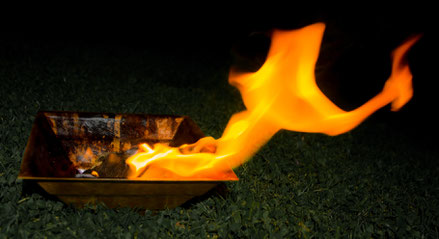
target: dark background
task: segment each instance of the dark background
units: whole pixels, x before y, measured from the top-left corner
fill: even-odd
[[[142,61],[152,54],[158,54],[161,58],[155,63],[165,71],[170,68],[189,71],[197,71],[197,62],[204,58],[213,65],[223,63],[235,66],[245,71],[256,71],[263,63],[270,44],[269,37],[272,29],[295,29],[319,21],[325,22],[327,26],[323,41],[319,60],[316,69],[317,82],[325,94],[343,109],[349,110],[359,106],[381,90],[391,70],[390,52],[407,38],[415,34],[423,34],[422,38],[411,50],[408,57],[413,76],[414,98],[399,112],[390,112],[389,107],[379,111],[373,118],[384,122],[400,131],[404,131],[422,145],[431,143],[434,139],[439,127],[435,125],[436,87],[436,78],[433,73],[435,44],[436,40],[433,36],[434,28],[434,15],[427,6],[411,3],[401,7],[355,6],[342,8],[319,6],[301,8],[288,6],[262,6],[258,10],[248,9],[233,12],[233,6],[222,14],[211,14],[203,8],[189,10],[164,11],[160,9],[146,8],[138,12],[123,11],[111,12],[100,11],[94,18],[91,10],[64,17],[62,11],[46,19],[43,13],[22,21],[16,27],[12,24],[8,24],[0,39],[0,57],[17,61],[28,61],[47,62],[60,56],[66,60],[58,64],[78,64],[84,55],[120,60],[122,67],[115,62],[101,62],[108,65],[114,64],[112,68],[118,69],[122,68],[120,80],[124,80],[123,74],[132,70],[146,77],[149,71],[142,69]],[[156,79],[171,85],[203,85],[202,79],[160,77]],[[166,58],[171,58],[183,64],[167,64]],[[135,59],[128,68],[124,59]]]

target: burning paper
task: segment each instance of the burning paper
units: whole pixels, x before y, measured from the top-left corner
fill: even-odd
[[[150,145],[142,144],[137,153],[126,160],[130,168],[128,177],[148,179],[161,178],[183,179],[211,178],[218,174],[239,166],[250,158],[277,132],[282,129],[294,131],[335,135],[344,133],[354,128],[374,112],[387,104],[391,104],[393,112],[398,110],[409,101],[413,94],[412,85],[412,76],[405,58],[406,53],[420,36],[413,37],[397,48],[392,55],[393,60],[391,76],[386,82],[382,91],[358,108],[351,111],[344,111],[327,98],[317,86],[314,72],[325,27],[324,23],[316,23],[297,30],[287,31],[277,30],[273,32],[271,46],[266,61],[258,71],[253,73],[238,73],[232,70],[229,77],[229,83],[239,89],[247,110],[238,113],[232,116],[221,138],[215,139],[209,137],[203,138],[194,144],[177,147],[171,147],[161,144]]]

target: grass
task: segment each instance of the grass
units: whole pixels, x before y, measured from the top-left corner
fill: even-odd
[[[229,191],[228,197],[212,196],[191,206],[156,212],[147,211],[142,215],[131,209],[125,208],[113,210],[100,205],[78,210],[37,194],[22,195],[22,183],[16,180],[22,155],[37,110],[56,110],[189,115],[207,135],[219,137],[231,115],[244,108],[237,90],[227,85],[227,76],[230,63],[229,50],[225,48],[205,47],[193,53],[185,50],[173,49],[166,50],[153,47],[132,47],[128,44],[62,43],[22,42],[13,44],[6,41],[2,43],[3,53],[0,57],[0,89],[2,100],[0,107],[0,238],[71,238],[147,238],[181,237],[188,238],[238,238],[242,237],[265,238],[321,237],[326,238],[414,237],[439,238],[439,210],[438,153],[430,147],[412,143],[417,140],[395,127],[391,127],[387,118],[373,117],[351,132],[336,137],[281,131],[249,162],[235,170],[241,181],[228,184]]]

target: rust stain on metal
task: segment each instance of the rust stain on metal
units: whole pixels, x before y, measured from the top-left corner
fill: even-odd
[[[115,152],[119,152],[120,150],[120,135],[121,123],[122,115],[116,115],[114,119],[114,136],[112,144],[113,150]]]

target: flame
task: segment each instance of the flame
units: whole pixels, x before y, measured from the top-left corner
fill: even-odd
[[[221,138],[216,140],[210,137],[203,138],[194,144],[177,147],[171,147],[161,144],[156,144],[151,147],[146,144],[141,144],[138,153],[128,158],[126,162],[130,167],[130,173],[129,178],[141,178],[145,179],[166,178],[176,179],[187,178],[193,179],[216,178],[224,178],[228,170],[238,167],[250,158],[277,132],[282,129],[313,133],[323,133],[329,135],[336,135],[344,133],[354,128],[374,112],[387,104],[391,104],[393,112],[398,110],[409,101],[413,94],[411,73],[405,58],[406,53],[420,36],[413,37],[394,50],[392,56],[393,60],[391,77],[386,81],[383,91],[353,111],[345,111],[341,109],[325,96],[316,84],[314,72],[325,27],[324,23],[316,23],[297,30],[287,31],[279,30],[273,31],[271,46],[266,61],[258,71],[253,73],[241,73],[231,70],[229,77],[229,83],[239,89],[247,110],[233,115],[228,124]]]

